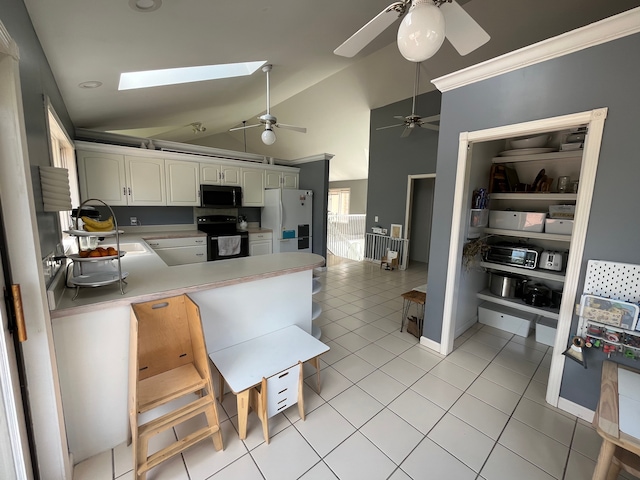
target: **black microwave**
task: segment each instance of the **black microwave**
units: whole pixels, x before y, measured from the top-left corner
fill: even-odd
[[[538,264],[539,257],[542,251],[539,247],[503,244],[490,245],[484,257],[485,261],[495,263],[530,269],[535,269]]]
[[[203,185],[200,186],[200,193],[201,207],[226,208],[240,207],[242,204],[242,192],[241,187],[235,186],[209,185]]]

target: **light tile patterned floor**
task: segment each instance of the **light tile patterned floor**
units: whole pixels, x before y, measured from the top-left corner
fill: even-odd
[[[426,267],[418,264],[405,271],[385,271],[370,263],[341,262],[318,274],[325,288],[313,298],[322,303],[323,313],[317,321],[331,350],[323,356],[321,393],[315,392],[315,371],[308,367],[305,389],[306,421],[301,421],[295,406],[270,420],[271,443],[264,443],[258,418],[251,413],[246,441],[238,440],[235,397],[228,392],[219,410],[225,449],[217,453],[209,441],[202,442],[149,472],[147,479],[280,480],[345,480],[378,479],[529,480],[548,479],[583,480],[591,478],[601,440],[589,424],[545,403],[544,397],[550,362],[549,349],[530,337],[526,339],[478,324],[456,340],[454,353],[445,358],[421,346],[416,338],[400,330],[401,294],[426,282]],[[123,444],[75,466],[74,480],[133,480],[131,450]],[[185,436],[183,428],[167,435]],[[168,440],[159,438],[156,445]]]

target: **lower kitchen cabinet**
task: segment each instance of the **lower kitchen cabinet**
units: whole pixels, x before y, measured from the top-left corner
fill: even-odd
[[[272,253],[272,241],[273,235],[270,231],[265,233],[249,233],[249,255],[252,256],[263,255]]]
[[[183,237],[163,239],[146,239],[145,241],[168,266],[180,265],[203,262],[207,262],[207,243],[206,236],[199,236],[197,237]]]

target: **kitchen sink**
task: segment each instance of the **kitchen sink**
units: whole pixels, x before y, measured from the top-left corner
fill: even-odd
[[[150,250],[146,248],[144,244],[140,242],[130,242],[126,243],[122,241],[119,246],[119,250],[126,252],[127,255],[150,254]],[[111,243],[109,244],[101,244],[102,247],[106,248],[110,247],[117,248],[116,243]]]

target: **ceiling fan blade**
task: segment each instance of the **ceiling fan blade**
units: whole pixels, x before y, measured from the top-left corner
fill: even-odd
[[[412,133],[413,129],[408,126],[407,126],[402,133],[400,138],[405,138],[409,136]]]
[[[391,128],[402,126],[405,126],[405,123],[400,123],[402,124],[398,124],[381,127],[376,128],[376,130],[382,130],[386,129]]]
[[[443,3],[440,8],[445,18],[446,28],[446,37],[451,43],[458,53],[463,56],[475,50],[489,41],[490,37],[486,31],[454,0],[450,3]]]
[[[304,127],[302,127],[290,125],[279,123],[275,123],[275,127],[291,130],[302,133],[306,133],[307,129]]]
[[[229,131],[233,131],[242,130],[255,127],[261,126],[263,124],[252,124],[254,125],[249,125],[238,127],[231,128]]]
[[[334,54],[341,56],[350,58],[354,56],[398,19],[398,13],[393,9],[391,5],[381,12],[361,28],[343,43],[334,50]]]
[[[435,131],[439,131],[439,127],[438,125],[434,125],[427,123],[422,123],[418,125],[422,128],[423,128]]]
[[[404,116],[394,116],[392,117],[399,120],[403,120],[403,121],[407,118]]]
[[[432,122],[439,121],[440,119],[440,114],[436,114],[438,115],[435,115],[427,117],[420,117],[421,121],[423,122],[427,122],[431,123]]]

